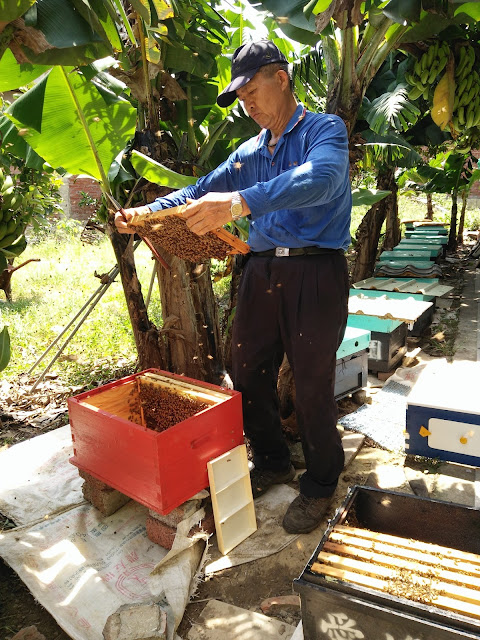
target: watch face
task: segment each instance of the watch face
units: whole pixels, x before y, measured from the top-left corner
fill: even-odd
[[[242,212],[243,212],[243,208],[241,203],[235,203],[231,205],[231,213],[233,217],[237,216],[241,216]]]

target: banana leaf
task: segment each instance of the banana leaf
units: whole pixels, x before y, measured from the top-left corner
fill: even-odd
[[[118,17],[115,13],[111,11],[112,7],[103,0],[71,0],[74,7],[88,23],[96,33],[100,35],[104,40],[108,40],[114,49],[118,51],[122,51],[122,42],[116,24]]]
[[[265,0],[259,1],[253,0],[249,0],[251,5],[260,10],[270,12],[285,19],[279,26],[283,29],[283,25],[291,25],[291,27],[301,30],[315,33],[315,16],[311,14],[307,15],[308,12],[309,0]]]
[[[384,198],[392,192],[387,190],[363,189],[353,189],[352,192],[352,206],[371,206],[382,200]]]
[[[12,21],[20,17],[34,4],[36,0],[4,0],[1,4],[1,13],[0,17],[1,21],[7,23]]]
[[[0,138],[2,142],[2,152],[9,153],[25,160],[25,167],[38,170],[42,169],[45,161],[33,150],[31,146],[27,144],[23,137],[19,135],[18,131],[14,124],[5,116],[0,116]]]
[[[180,189],[195,183],[197,178],[183,175],[171,170],[138,151],[134,150],[131,155],[131,162],[136,171],[143,177],[156,184],[174,189]]]
[[[5,113],[22,132],[28,144],[53,167],[62,167],[73,175],[86,174],[101,182],[107,188],[107,176],[111,163],[135,132],[136,112],[129,102],[112,94],[108,105],[102,94],[92,83],[71,68],[55,67],[31,89],[15,101]]]
[[[390,0],[383,8],[383,13],[389,18],[395,22],[401,24],[405,24],[418,22],[420,18],[421,6],[420,0]]]
[[[461,5],[456,9],[454,15],[456,16],[462,13],[467,15],[472,18],[476,21],[480,21],[480,4],[477,0],[476,2],[468,2]]]
[[[16,89],[20,87],[25,86],[45,72],[49,70],[51,66],[43,65],[34,65],[30,63],[25,63],[19,64],[9,48],[4,53],[0,60],[0,93]]]
[[[384,93],[375,99],[367,106],[363,106],[363,114],[372,129],[376,134],[386,135],[391,127],[400,131],[405,131],[411,128],[421,116],[421,111],[413,104],[408,99],[405,85],[399,84],[391,91]]]
[[[35,26],[42,33],[49,44],[57,48],[68,48],[74,45],[79,46],[91,43],[102,42],[102,37],[92,27],[69,0],[37,0],[37,22]]]
[[[5,369],[9,362],[11,356],[10,343],[10,338],[7,326],[6,328],[4,326],[0,332],[0,371]]]
[[[64,65],[64,66],[88,64],[96,60],[106,57],[112,53],[111,46],[103,42],[98,42],[64,48],[59,49],[55,48],[47,49],[41,53],[36,53],[27,46],[21,46],[22,52],[31,63],[41,65]]]

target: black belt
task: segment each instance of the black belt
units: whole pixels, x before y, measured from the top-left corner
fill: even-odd
[[[307,255],[315,255],[337,253],[344,254],[343,249],[322,248],[314,246],[308,246],[310,247],[294,248],[277,247],[274,249],[257,252],[251,251],[252,256],[265,257],[283,257]]]

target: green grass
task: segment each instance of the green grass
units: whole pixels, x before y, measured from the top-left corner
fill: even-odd
[[[94,275],[108,273],[116,262],[109,240],[102,236],[94,245],[82,243],[80,239],[81,225],[70,225],[67,229],[60,232],[56,231],[40,242],[31,241],[26,250],[16,262],[18,264],[30,258],[38,258],[41,262],[31,263],[14,273],[12,279],[13,303],[0,301],[0,327],[7,325],[10,333],[12,354],[9,364],[1,375],[8,379],[28,370],[101,286],[100,280]],[[114,370],[120,366],[135,367],[136,351],[122,287],[118,276],[88,316],[51,370],[74,385],[99,370]],[[144,295],[148,292],[153,266],[150,250],[142,243],[136,251],[137,268]],[[152,321],[161,324],[161,316],[158,287],[154,285],[149,311]],[[39,375],[57,352],[55,346],[35,370],[33,376]],[[79,322],[76,322],[58,344],[60,345]]]
[[[41,260],[27,265],[12,275],[12,303],[6,302],[4,294],[0,291],[0,328],[7,325],[10,333],[12,356],[7,368],[0,373],[0,379],[14,379],[20,374],[27,372],[97,291],[102,284],[95,274],[101,275],[109,272],[116,262],[110,240],[99,234],[95,244],[82,243],[80,236],[82,227],[78,222],[61,222],[48,234],[43,234],[42,239],[31,238],[26,250],[14,263],[19,264],[31,258]],[[59,358],[50,369],[50,373],[57,374],[67,384],[81,385],[134,371],[137,357],[131,326],[120,278],[119,275],[82,324]],[[144,297],[148,294],[153,268],[152,253],[142,242],[135,253],[137,271]],[[62,345],[84,316],[85,311],[31,373],[36,379],[56,355],[58,347]],[[157,326],[161,326],[162,319],[159,290],[155,280],[148,309],[149,317]],[[228,303],[230,276],[214,282],[214,290],[221,306],[225,307]],[[223,262],[213,261],[212,273],[221,273],[225,266]]]

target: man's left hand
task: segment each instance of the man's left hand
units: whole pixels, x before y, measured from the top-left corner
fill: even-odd
[[[209,232],[220,228],[227,223],[232,221],[230,208],[232,194],[228,192],[224,193],[212,192],[198,199],[199,200],[186,199],[187,207],[182,215],[186,219],[188,228],[198,235],[203,235]],[[243,200],[245,215],[249,212],[247,203]]]

